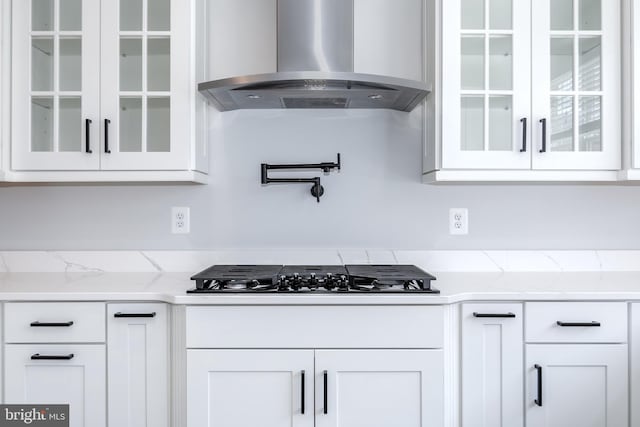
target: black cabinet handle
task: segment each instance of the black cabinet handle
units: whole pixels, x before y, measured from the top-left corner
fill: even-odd
[[[86,147],[85,149],[86,153],[90,154],[92,153],[90,139],[90,128],[92,123],[92,119],[86,119],[85,122],[85,141]]]
[[[527,118],[523,118],[520,120],[522,124],[522,147],[519,152],[526,152],[527,150],[527,124],[528,120]]]
[[[601,323],[599,322],[594,321],[590,322],[567,322],[557,321],[557,325],[561,327],[601,327]]]
[[[545,153],[547,150],[547,120],[548,119],[544,118],[539,121],[542,125],[542,148],[538,151],[541,153]]]
[[[156,316],[156,312],[146,313],[123,313],[119,312],[114,314],[115,319],[116,318],[152,318]]]
[[[111,150],[109,148],[109,124],[112,122],[108,119],[104,119],[104,135],[105,139],[104,141],[105,153],[110,154]]]
[[[472,317],[479,318],[515,318],[516,316],[515,314],[510,312],[508,313],[480,313],[474,312]]]
[[[63,322],[43,322],[35,321],[30,324],[31,327],[69,327],[73,325],[74,323],[73,321]]]
[[[324,394],[323,398],[324,402],[324,408],[323,410],[324,414],[328,414],[328,373],[326,370],[323,372],[324,386]]]
[[[301,373],[301,414],[305,415],[305,370],[302,370]]]
[[[537,406],[542,407],[543,405],[543,394],[542,389],[543,385],[542,381],[542,366],[536,364],[534,367],[537,371],[537,397],[534,401]]]
[[[74,354],[62,355],[46,355],[34,354],[31,356],[31,360],[70,360],[74,358]]]

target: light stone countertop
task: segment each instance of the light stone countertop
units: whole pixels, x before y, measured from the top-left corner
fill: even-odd
[[[161,301],[174,304],[195,305],[253,305],[258,304],[277,305],[290,304],[311,305],[388,304],[419,305],[448,304],[469,301],[562,301],[569,300],[582,301],[597,300],[640,301],[640,272],[559,272],[477,273],[468,272],[460,273],[451,272],[433,273],[438,279],[432,285],[441,291],[440,295],[426,294],[293,294],[257,294],[189,295],[185,292],[196,285],[190,279],[191,273],[103,273],[97,272],[75,273],[0,273],[0,301]]]

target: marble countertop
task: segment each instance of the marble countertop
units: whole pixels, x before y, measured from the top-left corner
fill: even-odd
[[[340,294],[297,294],[293,295],[259,294],[190,295],[185,292],[195,285],[189,278],[192,273],[110,273],[96,272],[74,273],[0,273],[0,300],[5,301],[161,301],[176,304],[193,305],[298,304],[303,305],[324,304],[337,305],[360,304],[388,304],[419,305],[448,304],[467,301],[504,301],[525,300],[529,301],[598,300],[609,300],[640,301],[640,272],[625,271],[621,272],[481,272],[477,273],[435,272],[436,280],[433,286],[441,291],[439,295],[427,294]]]

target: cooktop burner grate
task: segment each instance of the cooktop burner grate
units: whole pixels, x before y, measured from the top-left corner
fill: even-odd
[[[373,293],[440,293],[430,286],[435,277],[413,265],[317,265],[215,265],[191,277],[196,283],[196,288],[187,293],[338,293],[346,294]]]

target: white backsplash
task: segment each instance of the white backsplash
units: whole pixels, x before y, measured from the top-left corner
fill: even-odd
[[[236,250],[214,251],[12,251],[0,252],[0,272],[22,273],[27,272],[181,272],[194,273],[214,264],[360,264],[414,264],[430,272],[586,272],[609,271],[640,271],[640,251],[425,251],[381,250],[300,250]]]

